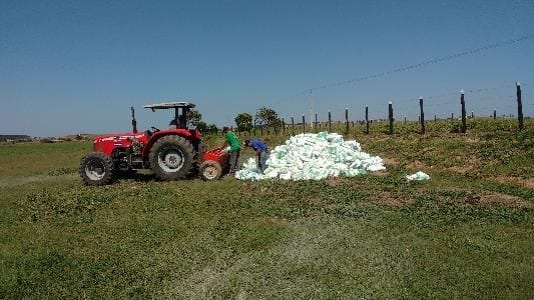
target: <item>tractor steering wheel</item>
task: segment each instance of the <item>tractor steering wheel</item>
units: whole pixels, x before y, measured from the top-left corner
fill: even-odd
[[[155,132],[157,132],[161,130],[153,126],[150,128]]]

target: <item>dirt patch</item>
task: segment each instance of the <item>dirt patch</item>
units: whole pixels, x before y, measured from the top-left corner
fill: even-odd
[[[375,176],[385,176],[389,175],[389,172],[385,170],[381,170],[377,171],[371,172],[368,174]]]
[[[469,171],[475,171],[480,168],[482,164],[481,160],[477,157],[472,155],[468,157],[456,156],[455,159],[457,161],[456,165],[449,167],[448,166],[445,170],[456,173],[463,174],[464,174]]]
[[[336,186],[341,185],[346,183],[344,179],[337,177],[329,177],[324,180],[324,181],[327,185],[332,186]]]
[[[386,191],[382,191],[378,196],[377,203],[380,205],[388,207],[400,207],[413,203],[413,200],[402,197],[397,196],[392,194],[392,193]]]
[[[398,161],[394,158],[383,158],[384,163],[387,167],[387,165],[393,166],[397,166],[399,165]]]
[[[530,189],[534,189],[534,178],[530,178],[526,179],[520,177],[508,176],[500,176],[492,178],[492,181],[494,181],[498,183],[512,184],[525,187]]]
[[[464,174],[472,169],[470,166],[455,166],[447,168],[447,170],[453,172],[457,173]]]
[[[284,225],[288,224],[288,220],[284,218],[272,217],[273,218],[268,218],[266,221],[267,223],[272,224],[280,225]]]
[[[480,139],[475,137],[468,137],[466,140],[466,142],[471,143],[479,143],[480,141]]]
[[[7,176],[0,179],[0,188],[6,187],[10,187],[33,183],[35,182],[54,181],[58,181],[66,179],[64,178],[71,179],[77,178],[77,174],[66,174],[64,175],[53,176],[49,175],[38,175],[22,177],[16,176],[17,177]]]
[[[239,192],[242,196],[247,197],[252,197],[256,195],[261,192],[260,191],[260,190],[261,189],[254,185],[249,182],[245,182],[244,184],[239,187]],[[264,192],[264,190],[261,191],[262,192]]]
[[[406,165],[406,168],[412,170],[420,170],[426,168],[426,165],[420,161],[418,160],[416,160]]]
[[[510,195],[498,193],[493,193],[489,194],[485,194],[480,196],[479,203],[483,205],[499,205],[514,208],[526,208],[531,207],[531,204],[525,201],[518,197]]]
[[[534,207],[530,202],[526,201],[519,197],[502,193],[492,192],[486,192],[482,194],[471,192],[465,190],[452,188],[445,191],[441,195],[437,196],[440,202],[450,205],[457,205],[461,206],[467,204],[477,206],[498,206],[512,208],[530,208]]]

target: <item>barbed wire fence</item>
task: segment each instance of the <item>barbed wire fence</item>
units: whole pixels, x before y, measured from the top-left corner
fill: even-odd
[[[523,103],[521,87],[533,87],[534,80],[525,83],[515,82],[515,93],[512,93],[510,82],[491,87],[473,88],[455,92],[448,92],[426,97],[417,97],[402,100],[410,105],[409,109],[405,107],[403,111],[411,110],[416,113],[419,126],[418,132],[425,133],[427,124],[434,122],[446,120],[451,121],[451,130],[466,133],[467,119],[517,120],[516,125],[517,130],[524,130],[524,118],[523,107],[534,104],[528,103]],[[306,111],[300,115],[280,113],[281,122],[275,126],[259,126],[255,125],[253,130],[242,134],[253,135],[261,135],[289,131],[293,133],[316,132],[323,130],[329,131],[336,130],[348,133],[356,126],[362,126],[361,131],[368,134],[370,125],[374,123],[386,124],[387,133],[393,134],[396,126],[417,120],[409,118],[404,114],[395,113],[394,101],[389,101],[384,107],[383,111],[370,114],[369,106],[361,106],[357,109],[346,108],[335,112],[331,110],[312,113],[312,120],[306,120]],[[479,103],[476,105],[477,109],[468,109],[475,106],[471,101],[470,97],[477,94],[489,95],[501,99],[506,98],[506,101],[499,102],[500,106],[494,105],[490,106]],[[515,113],[509,113],[511,107],[515,107]],[[353,118],[357,115],[363,115],[363,118]],[[507,92],[503,94],[503,88],[507,88]]]

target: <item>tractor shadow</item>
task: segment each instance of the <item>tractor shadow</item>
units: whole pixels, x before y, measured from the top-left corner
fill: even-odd
[[[117,175],[116,180],[116,182],[125,181],[130,181],[130,180],[138,182],[145,182],[143,183],[158,181],[158,178],[154,175],[156,174],[148,173],[132,172],[128,172],[126,173],[122,173]]]
[[[115,181],[116,183],[124,181],[132,181],[145,183],[154,182],[165,182],[159,178],[153,173],[147,172],[148,173],[142,172],[125,172],[123,173],[117,174]],[[186,177],[182,179],[180,179],[180,181],[189,180],[200,180],[200,178],[198,174],[191,174]]]

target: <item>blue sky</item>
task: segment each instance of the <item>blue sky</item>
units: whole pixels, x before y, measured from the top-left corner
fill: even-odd
[[[313,109],[324,119],[329,108],[335,118],[341,118],[344,107],[351,109],[351,119],[362,119],[365,105],[369,106],[371,118],[385,117],[388,101],[393,101],[397,118],[417,118],[418,96],[426,98],[426,116],[449,116],[451,112],[459,113],[459,90],[466,90],[467,110],[479,115],[489,115],[495,107],[499,114],[516,113],[515,80],[522,81],[525,115],[534,116],[534,0],[482,1],[131,1],[19,1],[1,0],[0,8],[0,134],[28,134],[34,136],[48,136],[75,133],[125,132],[130,130],[129,107],[136,106],[138,126],[144,129],[152,126],[167,127],[171,112],[152,112],[141,109],[144,104],[186,99],[196,103],[206,122],[229,126],[239,112],[253,112],[261,106],[273,107],[284,119],[309,113],[310,94],[302,92],[314,87],[328,86],[312,90]],[[521,37],[531,34],[528,39],[419,68],[337,86],[332,84],[359,78]]]

